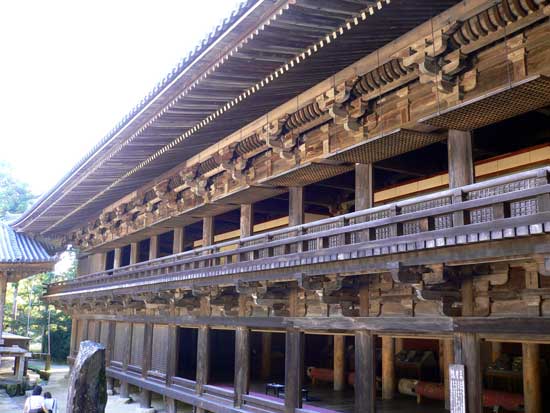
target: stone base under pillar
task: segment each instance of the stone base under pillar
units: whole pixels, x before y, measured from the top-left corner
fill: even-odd
[[[157,411],[153,408],[147,408],[137,407],[136,412],[137,413],[154,413]]]

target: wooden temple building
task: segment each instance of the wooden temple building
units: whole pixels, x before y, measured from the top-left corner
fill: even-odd
[[[79,277],[49,285],[45,300],[73,314],[72,358],[82,340],[96,340],[106,345],[108,384],[124,397],[138,390],[140,408],[146,412],[161,395],[169,413],[186,404],[198,412],[442,412],[452,406],[457,411],[549,411],[550,326],[550,2],[546,0],[248,0],[220,25],[55,186],[14,224],[16,229],[69,243],[79,248]],[[449,366],[464,370],[465,410],[460,410],[460,393],[449,393],[452,379],[460,390],[461,376],[449,376]]]

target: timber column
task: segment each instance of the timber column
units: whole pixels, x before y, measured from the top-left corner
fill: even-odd
[[[175,254],[183,252],[185,247],[185,227],[178,227],[173,229],[173,249],[172,253]]]
[[[142,371],[142,377],[147,380],[148,372],[151,368],[152,347],[153,331],[153,326],[150,322],[145,324],[143,339],[143,348]],[[138,413],[154,413],[155,411],[151,406],[152,394],[150,390],[141,387],[140,394],[140,399],[139,404]]]
[[[540,371],[540,346],[536,343],[522,343],[523,369],[523,390],[525,402],[525,413],[542,413],[542,401]],[[525,277],[525,284],[527,289],[539,289],[540,285],[538,269],[536,264],[524,265]],[[528,314],[531,318],[540,316],[540,296],[532,298],[528,304]]]
[[[463,364],[465,367],[466,401],[467,405],[466,411],[469,413],[483,413],[482,402],[482,387],[481,372],[480,349],[480,342],[477,334],[471,333],[458,333],[454,339],[454,359],[456,364]]]
[[[340,391],[344,390],[345,384],[345,336],[341,335],[335,335],[333,341],[333,382],[335,391]]]
[[[300,225],[304,223],[304,206],[303,191],[303,187],[289,187],[289,226],[293,226]]]
[[[294,328],[286,329],[285,341],[285,413],[294,413],[296,409],[302,407],[302,383],[304,374],[303,367],[304,333]],[[296,287],[291,287],[289,295],[289,313],[290,317],[296,317],[297,313],[297,309],[298,291]]]
[[[365,330],[357,330],[355,333],[355,413],[375,413],[376,392],[375,353],[375,347],[376,337],[371,331]]]
[[[389,400],[393,399],[396,386],[395,367],[395,342],[393,337],[382,336],[382,400]]]
[[[3,330],[4,312],[4,308],[6,295],[7,285],[7,274],[3,273],[0,273],[0,345],[4,345],[4,341],[2,337]]]

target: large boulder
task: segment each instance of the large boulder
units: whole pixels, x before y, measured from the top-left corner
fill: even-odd
[[[80,345],[79,351],[73,366],[69,383],[66,413],[104,413],[107,400],[107,394],[105,368],[105,347],[101,344],[90,341],[82,341]]]

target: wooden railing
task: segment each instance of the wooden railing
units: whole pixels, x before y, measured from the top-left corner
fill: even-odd
[[[106,290],[167,281],[197,280],[205,277],[225,275],[368,256],[420,250],[438,247],[525,236],[550,232],[550,187],[549,182],[550,166],[493,179],[451,190],[447,190],[390,204],[236,240],[226,242],[140,263],[50,284],[46,297],[92,290]]]

